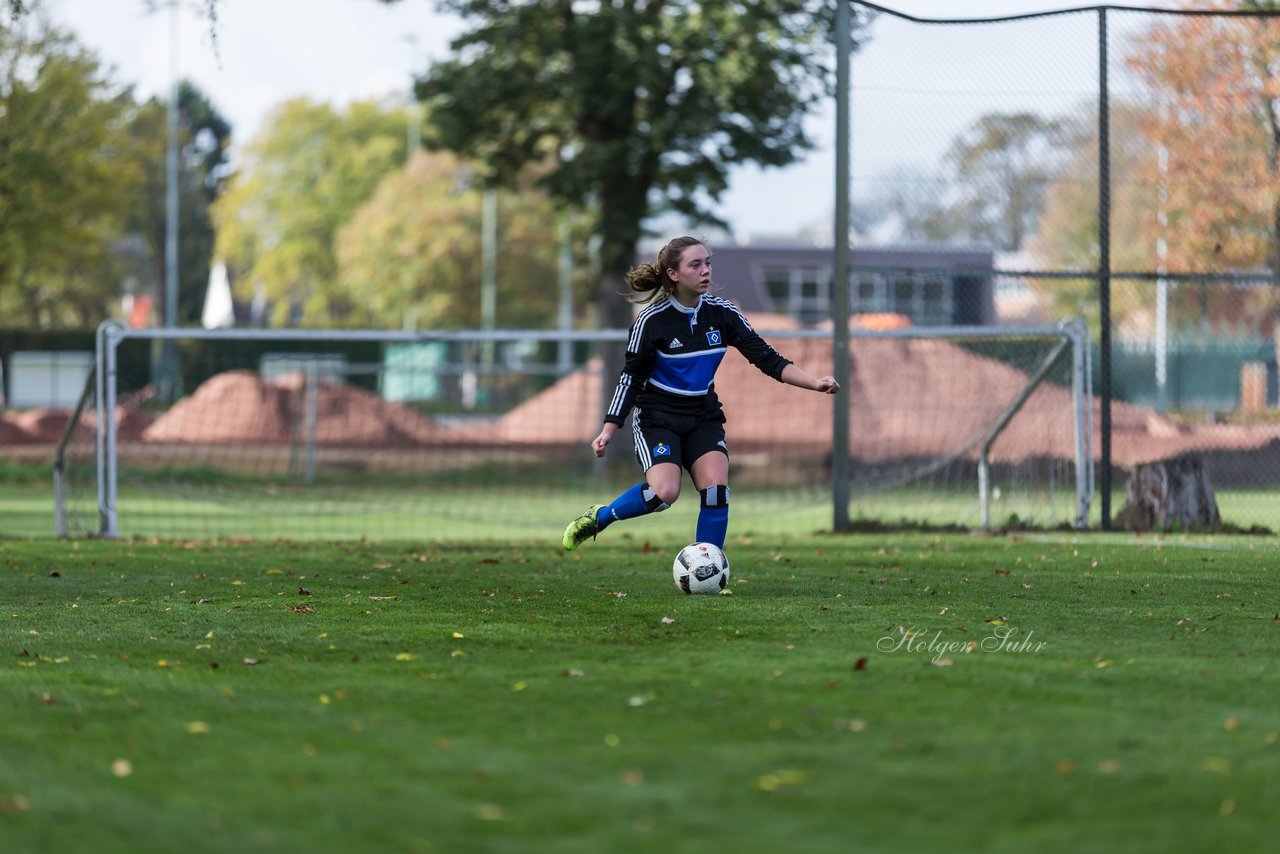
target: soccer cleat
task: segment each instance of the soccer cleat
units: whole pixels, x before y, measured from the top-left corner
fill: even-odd
[[[606,505],[593,505],[580,516],[568,524],[563,535],[562,543],[565,550],[570,551],[575,549],[589,538],[593,539],[603,529],[597,519],[598,512]]]

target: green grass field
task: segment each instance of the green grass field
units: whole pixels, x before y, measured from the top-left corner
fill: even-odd
[[[639,521],[567,556],[548,544],[446,540],[400,543],[1,540],[0,837],[4,851],[690,851],[1257,851],[1271,848],[1273,806],[1280,798],[1280,685],[1275,654],[1280,644],[1280,550],[1274,537],[1136,537],[1047,533],[997,537],[958,534],[752,535],[735,525],[732,596],[685,597],[673,588],[668,564],[679,541],[652,537]]]

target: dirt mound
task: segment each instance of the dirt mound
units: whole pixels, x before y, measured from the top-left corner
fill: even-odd
[[[282,444],[305,436],[307,411],[305,378],[298,373],[270,382],[249,371],[232,371],[213,376],[143,431],[142,438],[149,442],[205,444],[245,443],[250,444]],[[317,444],[330,446],[411,447],[442,441],[454,433],[400,404],[385,399],[369,391],[321,379],[316,385],[315,436]]]
[[[32,444],[40,441],[29,432],[13,420],[12,416],[0,416],[0,445]]]
[[[10,417],[13,422],[31,434],[33,441],[45,443],[55,443],[60,440],[70,420],[71,414],[69,410],[54,408],[39,408],[22,412]]]
[[[832,403],[842,400],[850,409],[852,451],[860,459],[871,462],[944,456],[976,444],[1027,384],[1026,372],[945,341],[909,339],[863,339],[851,343],[851,383],[836,399],[809,393],[766,379],[735,350],[730,349],[717,375],[716,388],[727,414],[730,447],[774,447],[821,453],[832,445]],[[1121,467],[1193,451],[1247,451],[1259,449],[1280,438],[1280,431],[1269,427],[1180,424],[1143,407],[1115,401],[1112,407],[1112,458]],[[598,433],[601,402],[600,364],[597,359],[510,412],[500,421],[499,434],[503,441],[537,443],[587,443]],[[1045,383],[1038,387],[991,449],[992,462],[1018,462],[1038,458],[1075,459],[1075,437],[1070,419],[1071,389]],[[817,377],[832,371],[830,342],[806,339],[778,341],[779,351]],[[1100,401],[1093,400],[1094,458],[1100,458]]]

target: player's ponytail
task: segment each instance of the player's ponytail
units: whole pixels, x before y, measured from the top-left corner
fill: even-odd
[[[686,236],[673,239],[658,251],[655,264],[643,263],[629,270],[626,276],[626,283],[633,293],[628,298],[634,303],[653,303],[665,298],[674,291],[675,283],[664,273],[668,269],[677,269],[685,249],[694,245],[703,245],[702,241],[696,238]]]

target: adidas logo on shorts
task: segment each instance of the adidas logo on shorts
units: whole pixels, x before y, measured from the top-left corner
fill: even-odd
[[[683,346],[682,342],[677,338],[673,338],[669,346],[672,349],[682,348]]]

